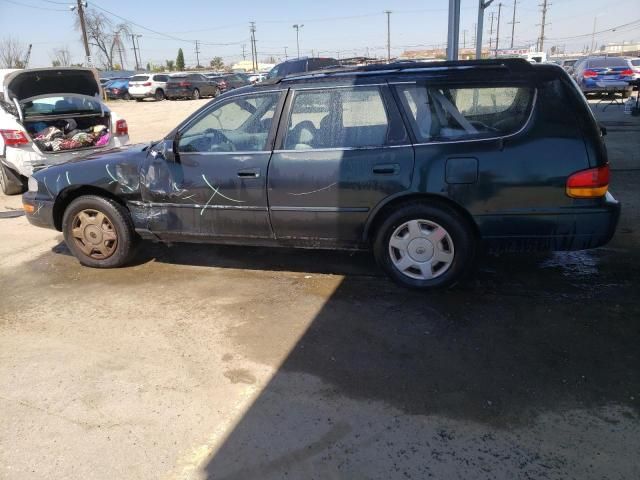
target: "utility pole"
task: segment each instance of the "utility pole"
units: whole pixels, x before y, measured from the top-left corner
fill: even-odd
[[[384,12],[387,16],[387,61],[390,62],[391,60],[391,56],[390,35],[390,16],[392,12],[389,9]]]
[[[195,51],[197,62],[196,68],[198,69],[201,68],[199,61],[199,52],[200,54],[199,46],[199,42],[197,39],[195,42]]]
[[[251,52],[252,70],[255,66],[255,59],[254,44],[253,39],[255,28],[255,22],[250,22],[250,40]]]
[[[542,52],[543,50],[544,52],[544,42],[545,38],[544,34],[546,22],[546,15],[548,7],[548,2],[547,0],[543,0],[543,3],[540,5],[542,8],[541,31],[539,40],[538,45],[538,51]]]
[[[296,31],[296,36],[297,54],[297,58],[300,58],[300,53],[299,36],[299,32],[300,28],[304,27],[304,24],[294,24],[293,27]]]
[[[513,49],[514,47],[514,42],[515,24],[521,22],[516,22],[516,14],[517,0],[514,0],[513,9],[513,15],[511,24],[512,26],[511,37],[511,41],[510,48]]]
[[[449,0],[448,28],[447,43],[447,61],[458,60],[459,46],[459,37],[460,15],[460,8],[461,0]]]
[[[246,60],[246,44],[243,44],[242,47],[242,53],[243,61]]]
[[[287,48],[289,47],[285,46],[284,47],[284,52],[285,60],[289,59],[288,58],[287,53]]]
[[[593,53],[595,49],[595,40],[596,24],[597,16],[594,16],[593,25],[592,36],[591,49],[591,53]]]
[[[495,0],[479,0],[478,13],[477,23],[475,28],[476,30],[476,36],[475,40],[476,48],[476,59],[481,59],[482,55],[482,44],[484,24],[484,12],[491,4]],[[493,11],[492,13],[491,20],[493,25]],[[491,36],[490,38],[490,44],[491,42]]]
[[[80,0],[77,0],[77,7],[79,18],[80,23],[83,36],[83,40],[85,51],[85,61],[88,67],[92,67],[92,61],[89,47],[84,15],[84,7],[86,7],[87,3]]]
[[[495,56],[496,58],[498,54],[499,44],[499,37],[500,23],[501,11],[502,3],[499,3],[498,6],[497,26],[496,29],[496,37],[495,52]]]
[[[135,60],[135,65],[136,71],[140,69],[139,63],[138,60],[137,49],[135,40],[135,36],[134,34],[130,34],[131,37],[133,48]]]
[[[141,51],[139,42],[139,38],[143,36],[141,34],[137,34],[135,36],[136,38],[137,48],[138,57],[140,64],[141,69],[143,64],[142,60]]]
[[[467,29],[463,30],[463,49],[466,49],[466,38],[467,30],[465,30]]]
[[[490,53],[493,48],[493,28],[495,16],[495,12],[492,11],[491,14],[490,32],[489,43],[489,51]]]

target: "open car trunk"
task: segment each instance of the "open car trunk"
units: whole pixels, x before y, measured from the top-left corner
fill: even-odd
[[[44,153],[49,153],[53,154],[71,150],[78,150],[99,148],[107,145],[112,135],[110,115],[107,111],[102,114],[61,115],[52,117],[40,117],[30,118],[23,121],[24,126],[35,145]]]
[[[43,95],[23,100],[19,103],[23,126],[38,149],[44,153],[57,153],[66,151],[99,148],[107,145],[111,137],[111,116],[109,110],[104,107],[100,101],[93,97],[74,94],[62,95]]]

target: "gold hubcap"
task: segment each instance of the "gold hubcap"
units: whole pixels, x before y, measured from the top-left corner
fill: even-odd
[[[100,260],[108,258],[114,253],[117,247],[117,233],[112,223],[108,217],[101,212],[91,209],[85,209],[76,214],[72,223],[72,236],[76,246],[86,255],[94,259]]]

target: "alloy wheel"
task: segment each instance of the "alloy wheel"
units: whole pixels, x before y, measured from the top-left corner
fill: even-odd
[[[454,244],[450,235],[445,228],[435,222],[422,219],[414,219],[406,222],[397,227],[389,238],[388,251],[393,265],[402,274],[417,280],[428,280],[436,278],[442,275],[451,267],[455,255]]]

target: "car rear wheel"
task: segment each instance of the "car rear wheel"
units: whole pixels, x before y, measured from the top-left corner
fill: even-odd
[[[196,100],[200,99],[200,92],[197,88],[193,90],[192,95],[192,99]]]
[[[402,286],[424,290],[451,286],[463,277],[473,265],[475,259],[476,243],[474,232],[466,220],[453,209],[444,205],[435,206],[424,203],[409,203],[401,206],[387,216],[378,229],[374,244],[374,254],[379,265],[391,278]]]
[[[125,265],[132,256],[137,239],[132,220],[127,210],[120,204],[110,199],[98,196],[89,195],[79,197],[71,202],[64,212],[62,225],[62,229],[65,241],[70,250],[83,266],[98,268],[113,268]]]
[[[130,101],[132,98],[130,94],[129,93],[125,93],[123,96],[123,99],[127,101]]]
[[[4,164],[0,158],[0,188],[5,195],[15,195],[23,193],[26,189],[25,182],[22,177]]]
[[[142,102],[143,100],[143,98],[135,98],[135,101],[138,102]]]
[[[213,94],[213,98],[215,98],[219,96],[220,95],[220,91],[219,88],[215,88]]]
[[[155,99],[156,101],[160,101],[164,100],[165,96],[164,91],[161,89],[157,89],[155,93]]]

